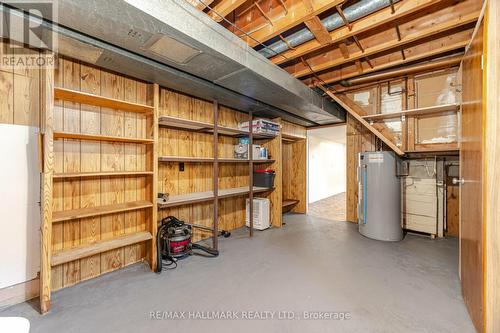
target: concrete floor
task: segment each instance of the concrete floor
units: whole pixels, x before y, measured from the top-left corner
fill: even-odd
[[[343,192],[315,202],[308,205],[308,215],[336,221],[345,221],[346,217],[346,194],[347,193]]]
[[[455,332],[474,332],[473,327],[462,300],[457,272],[457,243],[455,239],[436,240],[410,235],[399,243],[385,243],[365,238],[358,233],[354,224],[298,215],[287,215],[285,228],[258,232],[252,240],[241,232],[235,232],[231,238],[221,240],[221,256],[216,259],[193,257],[181,262],[176,270],[164,272],[160,275],[151,273],[139,264],[54,293],[52,311],[41,317],[30,304],[24,303],[0,312],[0,316],[26,316],[31,322],[33,332],[225,332]],[[265,320],[150,320],[151,311],[292,311],[296,319],[281,319]],[[303,311],[349,312],[350,320],[303,320]]]

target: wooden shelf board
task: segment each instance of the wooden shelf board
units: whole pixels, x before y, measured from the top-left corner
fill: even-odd
[[[145,231],[119,236],[115,238],[96,242],[91,244],[79,246],[71,249],[54,252],[51,259],[51,266],[55,266],[83,258],[115,249],[145,241],[152,239],[152,235],[146,231]]]
[[[119,142],[128,143],[149,144],[153,144],[155,140],[149,139],[129,138],[121,137],[109,136],[90,134],[72,133],[62,132],[54,132],[54,139],[74,139],[81,140],[98,141]]]
[[[212,163],[214,162],[214,158],[208,157],[192,157],[172,156],[161,156],[158,158],[159,162],[181,162],[190,163],[188,162],[197,163]]]
[[[165,127],[181,129],[193,131],[198,131],[213,130],[214,128],[214,124],[197,121],[185,119],[169,116],[159,116],[159,125]]]
[[[151,207],[154,205],[150,202],[146,201],[134,201],[136,202],[131,202],[109,205],[104,206],[90,207],[64,211],[54,212],[52,221],[53,223],[95,216],[99,216],[142,209]]]
[[[393,118],[399,117],[404,115],[407,116],[411,116],[429,114],[434,114],[448,112],[459,111],[459,104],[445,104],[447,105],[442,105],[422,108],[416,109],[404,110],[406,111],[388,113],[372,115],[362,116],[363,119],[368,120],[373,120]]]
[[[305,138],[307,137],[298,136],[290,134],[282,133],[282,140],[284,141],[293,142],[303,140],[307,139]]]
[[[213,163],[216,159],[209,157],[193,157],[171,156],[163,156],[159,158],[159,162],[178,162],[191,163],[189,162],[196,163]],[[220,163],[248,163],[249,161],[248,159],[226,158],[219,158],[218,161]],[[252,162],[255,163],[272,163],[276,160],[270,159],[257,159]]]
[[[284,201],[283,199],[282,206],[283,208],[295,205],[299,203],[300,202],[299,200],[291,199],[285,199]]]
[[[166,208],[209,201],[214,199],[214,195],[213,191],[208,191],[206,192],[198,192],[179,195],[171,196],[166,203],[162,204],[158,204],[158,208]],[[249,187],[243,187],[234,188],[226,189],[220,189],[218,197],[221,198],[226,198],[244,195],[249,193]],[[274,190],[273,189],[261,187],[254,187],[254,193],[261,193],[266,192]]]
[[[236,128],[234,128],[218,125],[220,126],[217,126],[218,133],[219,135],[232,136],[248,136],[250,132]]]
[[[54,88],[54,95],[55,99],[58,99],[71,102],[104,107],[123,111],[141,113],[150,112],[154,112],[154,107],[146,105],[130,102],[115,99],[92,94],[69,89],[63,88]]]
[[[58,173],[54,174],[53,179],[80,178],[88,178],[109,177],[117,177],[124,176],[122,177],[133,176],[140,176],[153,175],[153,171],[118,171],[114,172],[91,172],[69,173]]]
[[[159,125],[164,127],[180,129],[208,133],[213,133],[215,128],[214,124],[169,116],[159,116]],[[217,126],[218,135],[237,137],[244,136],[249,136],[249,132],[245,130],[224,126]],[[266,134],[253,133],[254,139],[274,138],[276,136]]]

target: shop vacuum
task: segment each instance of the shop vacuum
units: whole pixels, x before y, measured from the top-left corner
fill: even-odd
[[[199,255],[207,257],[216,257],[220,254],[218,251],[192,242],[192,226],[172,216],[168,216],[162,220],[157,232],[157,273],[161,273],[163,266],[168,269],[173,269],[177,267],[177,261],[188,257],[191,255]],[[220,236],[229,237],[230,233],[226,231],[221,231]]]

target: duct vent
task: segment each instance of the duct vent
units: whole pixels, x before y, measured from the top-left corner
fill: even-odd
[[[185,43],[179,41],[167,35],[161,34],[156,34],[142,47],[146,50],[159,57],[169,61],[172,61],[178,64],[186,64],[196,56],[203,52]]]

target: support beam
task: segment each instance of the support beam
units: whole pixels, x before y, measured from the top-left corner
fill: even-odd
[[[352,53],[349,58],[329,60],[319,64],[310,63],[312,68],[315,72],[318,72],[348,63],[364,57],[387,51],[391,49],[401,47],[408,44],[417,42],[442,33],[474,22],[478,19],[480,12],[475,12],[457,18],[457,19],[440,24],[403,37],[401,40],[393,40],[376,45],[358,52]],[[309,74],[309,70],[305,68],[291,74],[298,78]],[[323,58],[326,58],[323,54]]]
[[[54,165],[53,130],[54,88],[54,71],[51,67],[41,70],[41,94],[40,98],[41,108],[41,132],[43,135],[43,143],[42,184],[41,203],[42,207],[41,226],[41,238],[40,279],[40,310],[43,315],[51,309],[51,267],[52,245],[52,218],[53,196],[53,177]]]
[[[280,19],[274,21],[274,26],[266,26],[251,34],[253,38],[261,42],[264,42],[302,23],[343,2],[345,0],[316,0],[310,4],[312,4],[312,10],[302,1],[298,1],[288,9],[288,13]],[[255,47],[257,44],[254,40],[247,38],[247,42],[251,47]],[[243,26],[242,29],[246,31],[252,30],[253,28]],[[272,12],[269,16],[273,18]]]
[[[212,11],[211,11],[207,14],[213,19],[218,22],[222,22],[223,18],[221,18],[226,16],[247,1],[245,0],[223,0],[215,6]],[[220,14],[220,16],[216,14],[216,13]]]
[[[332,43],[336,43],[350,37],[386,24],[400,18],[422,10],[430,8],[445,0],[416,0],[414,1],[402,1],[395,4],[396,11],[393,15],[390,8],[386,8],[364,18],[358,20],[354,23],[351,31],[345,26],[334,30],[330,32]],[[284,52],[280,55],[271,58],[271,61],[276,64],[281,64],[309,53],[317,50],[323,47],[317,40],[312,40],[296,47],[296,50],[289,50]],[[262,38],[263,33],[252,36],[262,41],[271,38],[272,36],[265,39]],[[250,45],[255,47],[255,43]],[[262,29],[261,31],[270,29]]]
[[[341,53],[345,60],[350,58],[349,52],[347,46],[345,42],[340,42],[338,45],[339,48]]]
[[[329,33],[325,27],[321,22],[318,16],[316,16],[306,21],[305,22],[305,23],[307,27],[315,37],[317,41],[321,43],[323,45],[329,44],[331,42],[331,38],[329,34]]]
[[[458,51],[465,48],[467,41],[460,41],[452,44],[448,45],[425,52],[417,54],[413,56],[409,57],[407,56],[405,60],[401,59],[387,62],[379,65],[375,65],[374,68],[364,70],[364,74],[365,74],[390,68],[407,63],[422,60],[428,58],[435,57],[448,52],[454,51]],[[332,72],[326,73],[322,75],[319,75],[320,80],[324,81],[326,83],[332,83],[358,76],[359,75],[356,70],[347,72],[345,71]]]
[[[371,132],[375,135],[398,155],[403,157],[404,152],[396,146],[393,142],[388,139],[379,131],[372,126],[365,120],[360,116],[362,109],[347,97],[341,95],[337,95],[328,90],[324,86],[319,86],[322,90],[336,102],[340,105],[350,114]]]
[[[185,0],[189,3],[200,10],[203,10],[208,6],[212,4],[214,0],[202,0],[203,2],[203,3],[197,0]]]

